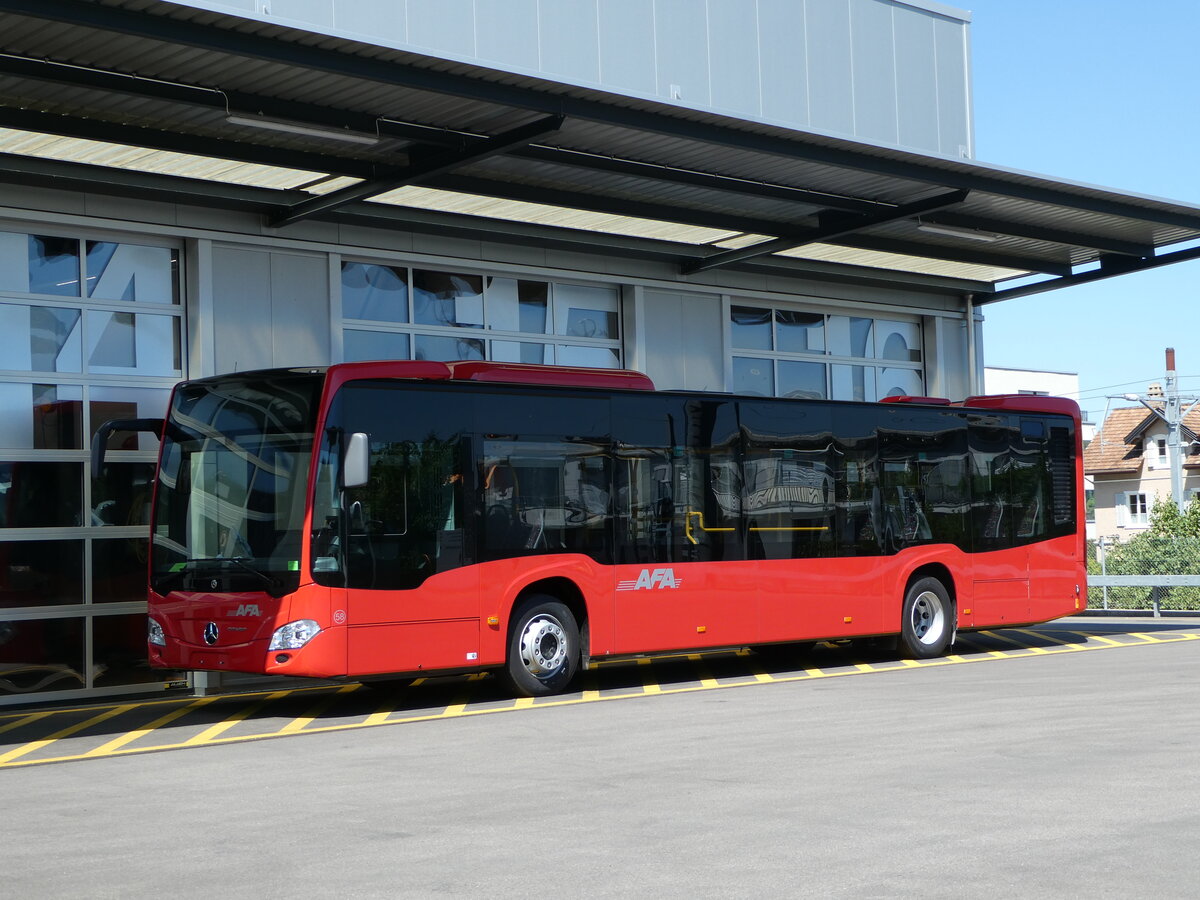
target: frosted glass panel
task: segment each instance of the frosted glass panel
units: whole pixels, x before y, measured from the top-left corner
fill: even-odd
[[[373,332],[358,330],[346,330],[344,334],[343,347],[345,361],[385,360],[390,359],[408,359],[410,340],[409,335],[384,332]]]
[[[408,297],[407,270],[400,267],[351,262],[342,265],[342,314],[344,318],[404,323],[408,321]]]
[[[166,376],[180,375],[180,320],[176,317],[102,311],[87,311],[89,372],[96,373]]]
[[[875,326],[878,358],[883,359],[916,362],[921,360],[920,337],[920,328],[916,323],[912,323],[877,320]]]
[[[88,241],[86,259],[88,296],[95,299],[163,303],[179,303],[176,269],[178,259],[176,250],[166,248],[108,242]]]
[[[774,383],[773,362],[768,359],[733,357],[733,393],[763,396],[774,396]]]

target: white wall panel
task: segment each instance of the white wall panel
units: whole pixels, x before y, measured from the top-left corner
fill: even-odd
[[[643,297],[643,320],[645,328],[646,372],[659,390],[724,390],[723,324],[721,299],[718,295],[646,291]]]
[[[761,72],[760,79],[762,117],[772,120],[805,125],[809,122],[808,78],[807,74],[805,4],[796,0],[758,0],[758,23]]]
[[[274,18],[295,20],[311,24],[319,28],[326,29],[334,27],[334,0],[259,0],[259,8],[270,9],[270,14]]]
[[[901,14],[899,10],[894,18],[898,107],[898,143],[905,146],[936,148],[941,147],[938,118],[937,60],[934,41],[934,20],[929,17]]]
[[[854,126],[853,85],[849,8],[846,0],[805,0],[807,30],[806,39],[806,54],[808,62],[810,127],[820,130],[852,135]]]
[[[538,0],[474,0],[477,55],[483,62],[513,69],[536,70],[540,68]]]
[[[960,147],[965,147],[967,155],[973,155],[973,140],[971,132],[970,109],[967,74],[967,50],[964,30],[945,20],[935,19],[934,24],[937,65],[939,128],[940,151],[945,155],[960,156]]]
[[[757,4],[734,0],[708,0],[708,45],[710,64],[711,106],[716,109],[756,118],[761,116],[761,101],[759,87],[760,67],[758,39]]]
[[[457,56],[474,57],[476,53],[473,0],[438,0],[434,2],[416,0],[407,4],[408,41],[413,45]],[[349,0],[338,0],[343,3]]]
[[[275,253],[271,259],[271,301],[273,366],[321,365],[330,363],[328,273],[328,259],[326,255],[303,256]]]
[[[898,141],[897,116],[896,61],[893,26],[893,7],[873,0],[850,0],[850,11],[854,97],[854,131],[857,136],[876,142],[894,144]]]
[[[334,27],[337,31],[365,40],[390,45],[401,45],[408,42],[407,16],[407,0],[354,0],[354,2],[334,2]]]
[[[599,7],[600,80],[604,85],[633,93],[652,95],[656,92],[654,30],[654,5],[641,0],[603,0]]]
[[[461,0],[179,0],[192,6],[296,24],[371,42],[639,96],[657,97],[692,107],[956,157],[972,145],[967,40],[969,15],[929,0]]]
[[[263,338],[271,333],[270,292],[271,269],[269,252],[220,247],[213,250],[213,322],[216,373],[272,367],[271,341]]]
[[[677,100],[687,106],[707,107],[711,105],[710,87],[706,48],[708,40],[706,10],[706,0],[657,0],[654,4],[658,96]],[[678,87],[678,96],[672,95],[672,86]]]
[[[550,0],[539,4],[540,27],[539,38],[541,69],[546,75],[568,81],[595,84],[600,82],[600,60],[597,0]]]
[[[213,250],[213,325],[217,373],[280,366],[322,365],[329,362],[329,313],[327,257],[219,247]]]

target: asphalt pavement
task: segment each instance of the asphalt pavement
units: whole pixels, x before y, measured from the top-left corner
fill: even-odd
[[[1200,735],[1200,640],[1117,646],[1094,653],[1062,649],[971,664],[895,669],[861,677],[811,679],[522,709],[502,715],[456,716],[410,724],[0,770],[1,897],[589,897],[971,897],[1194,896],[1193,846],[1200,831],[1200,785],[1192,770]],[[1130,625],[1107,619],[1088,627],[1146,630],[1146,619]],[[1153,626],[1195,632],[1200,623],[1173,619]]]

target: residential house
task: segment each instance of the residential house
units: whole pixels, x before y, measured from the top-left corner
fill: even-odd
[[[1102,537],[1129,538],[1148,527],[1150,510],[1156,499],[1169,497],[1171,493],[1171,473],[1165,421],[1144,406],[1114,409],[1108,414],[1098,434],[1088,445],[1084,453],[1085,474],[1094,481],[1096,533]],[[1200,429],[1200,410],[1192,410],[1185,417],[1180,437],[1184,448],[1183,485],[1185,496],[1194,498],[1200,491],[1200,448],[1196,436]]]

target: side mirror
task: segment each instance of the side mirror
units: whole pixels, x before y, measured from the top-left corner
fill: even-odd
[[[161,439],[164,429],[164,418],[145,418],[143,419],[121,419],[109,420],[98,426],[91,442],[91,474],[94,479],[100,477],[105,458],[108,439],[114,432],[123,431],[152,433]]]
[[[369,483],[370,454],[368,434],[361,432],[355,432],[350,435],[345,452],[343,472],[343,487],[348,488],[359,487]]]

